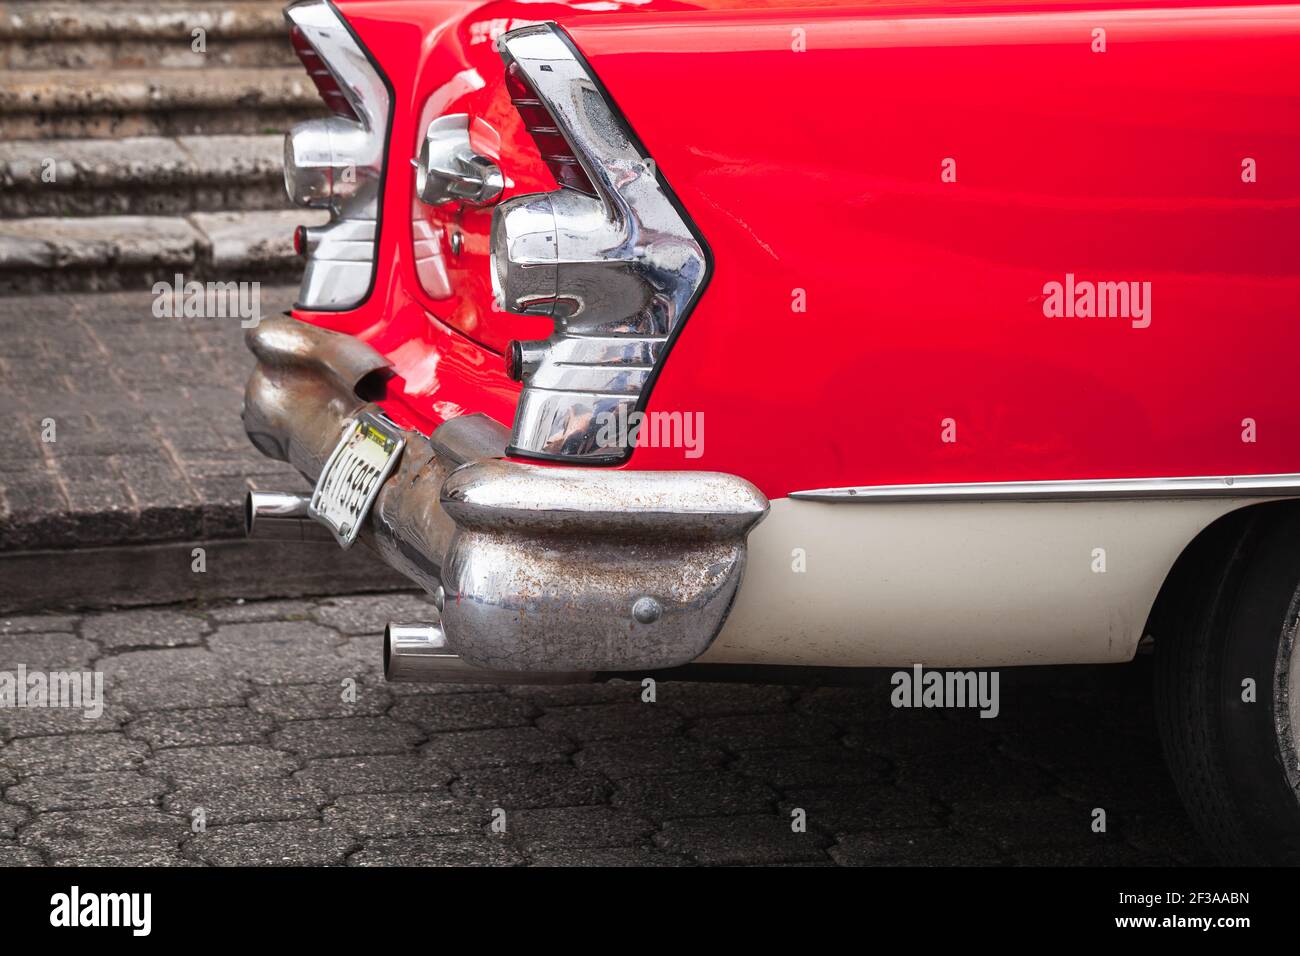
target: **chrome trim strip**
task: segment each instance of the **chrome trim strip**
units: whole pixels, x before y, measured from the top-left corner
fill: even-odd
[[[1277,497],[1300,496],[1300,474],[1274,474],[1216,477],[1097,479],[864,486],[828,488],[791,492],[788,497],[801,500],[832,502],[903,502],[1008,501],[1117,500],[1147,498],[1237,497]]]

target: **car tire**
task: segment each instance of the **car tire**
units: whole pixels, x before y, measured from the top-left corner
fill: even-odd
[[[1155,635],[1156,714],[1166,758],[1190,817],[1212,850],[1224,863],[1250,865],[1300,864],[1300,656],[1296,625],[1300,615],[1300,513],[1291,507],[1268,505],[1254,508],[1206,533],[1209,537],[1184,572],[1171,607]]]

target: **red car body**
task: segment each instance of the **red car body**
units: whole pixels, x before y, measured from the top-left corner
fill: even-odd
[[[374,294],[346,313],[294,313],[306,321],[360,336],[392,360],[398,374],[383,405],[397,420],[428,431],[449,417],[479,411],[509,425],[519,387],[506,376],[501,354],[510,340],[546,337],[550,320],[493,310],[487,263],[491,208],[445,210],[419,204],[402,150],[416,152],[430,95],[461,71],[476,70],[486,84],[438,105],[482,117],[500,132],[510,195],[556,188],[504,93],[494,35],[519,24],[554,18],[568,31],[672,186],[713,252],[713,273],[653,389],[647,410],[704,413],[709,437],[697,459],[672,448],[638,447],[622,468],[716,470],[744,476],[772,498],[797,490],[856,485],[1300,472],[1300,408],[1288,390],[1300,293],[1300,136],[1292,119],[1300,108],[1300,8],[1236,4],[1131,9],[1115,3],[935,3],[827,4],[818,9],[760,13],[741,4],[658,2],[598,13],[573,4],[355,2],[338,6],[385,70],[396,99]],[[1120,318],[1045,317],[1043,286],[1069,273],[1084,281],[1151,282],[1152,314],[1144,329]],[[411,219],[464,235],[448,298],[430,298],[413,272]],[[1256,441],[1242,441],[1243,419],[1256,422]],[[1105,30],[1106,52],[1093,52],[1095,29]],[[954,161],[956,181],[943,181],[945,159]],[[960,441],[939,440],[949,419]],[[1255,180],[1242,181],[1247,159],[1255,161]]]
[[[1159,719],[1169,761],[1201,830],[1227,859],[1300,862],[1300,404],[1290,391],[1300,287],[1300,6],[1250,3],[892,2],[761,8],[734,0],[563,3],[305,0],[287,10],[299,52],[336,118],[298,125],[286,140],[286,185],[296,202],[331,210],[330,225],[301,231],[307,267],[302,305],[248,335],[259,363],[246,392],[244,424],[255,445],[316,483],[314,496],[252,493],[248,527],[361,540],[435,596],[438,621],[390,625],[383,649],[388,679],[534,681],[766,665],[941,668],[1128,661],[1154,636]],[[596,420],[628,410],[695,428],[694,441],[654,441],[633,430],[607,455]]]

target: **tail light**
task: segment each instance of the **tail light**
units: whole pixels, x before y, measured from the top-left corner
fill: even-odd
[[[512,373],[524,386],[516,412],[511,452],[523,456],[598,463],[622,462],[632,449],[603,443],[620,430],[603,427],[645,406],[656,373],[706,281],[709,266],[706,249],[644,151],[567,38],[552,24],[536,24],[502,35],[500,42],[509,94],[561,189],[512,198],[494,209],[491,238],[493,292],[499,306],[511,312],[551,316],[556,331],[545,340],[511,344]]]
[[[542,158],[558,184],[577,189],[589,195],[595,195],[595,190],[558,127],[554,118],[533,89],[522,67],[516,62],[508,62],[504,81],[512,104],[520,115],[524,126],[534,141]]]
[[[386,83],[340,16],[326,0],[308,0],[288,6],[284,14],[290,25],[291,43],[334,116],[297,124],[285,137],[284,180],[290,199],[298,205],[331,210],[331,221],[324,226],[307,228],[300,241],[307,260],[298,306],[322,310],[354,308],[366,298],[373,283],[379,211],[392,99]]]
[[[361,122],[335,78],[308,40],[301,27],[293,26],[290,31],[291,44],[297,56],[304,66],[325,103],[335,115],[357,122]]]

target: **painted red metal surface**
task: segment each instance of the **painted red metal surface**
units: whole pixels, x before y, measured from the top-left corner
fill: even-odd
[[[744,475],[774,498],[800,488],[864,484],[1300,472],[1300,403],[1290,394],[1300,283],[1300,6],[1166,5],[1145,10],[1084,3],[897,4],[786,12],[685,10],[686,4],[651,3],[633,13],[583,13],[555,4],[459,5],[384,1],[339,3],[394,85],[396,99],[377,288],[353,314],[304,314],[302,318],[364,336],[393,359],[401,377],[388,402],[397,418],[427,428],[454,414],[481,410],[509,424],[518,388],[504,376],[499,350],[508,339],[544,336],[545,322],[490,311],[484,213],[432,213],[412,200],[410,167],[429,96],[468,68],[485,82],[445,108],[483,116],[503,135],[502,164],[515,192],[552,188],[534,150],[504,105],[492,32],[544,18],[560,21],[581,49],[711,246],[715,273],[659,377],[648,409],[703,415],[703,455],[689,459],[680,448],[639,448],[627,467],[718,470]],[[1150,319],[1045,316],[1043,287],[1070,274],[1079,282],[1150,282]],[[419,216],[466,239],[449,299],[433,300],[419,286],[412,263],[410,219]],[[1242,182],[1246,158],[1256,161],[1257,182]],[[1106,30],[1106,52],[1093,52],[1095,29]],[[1255,421],[1255,442],[1243,442],[1244,418]],[[957,181],[941,176],[950,158]]]

